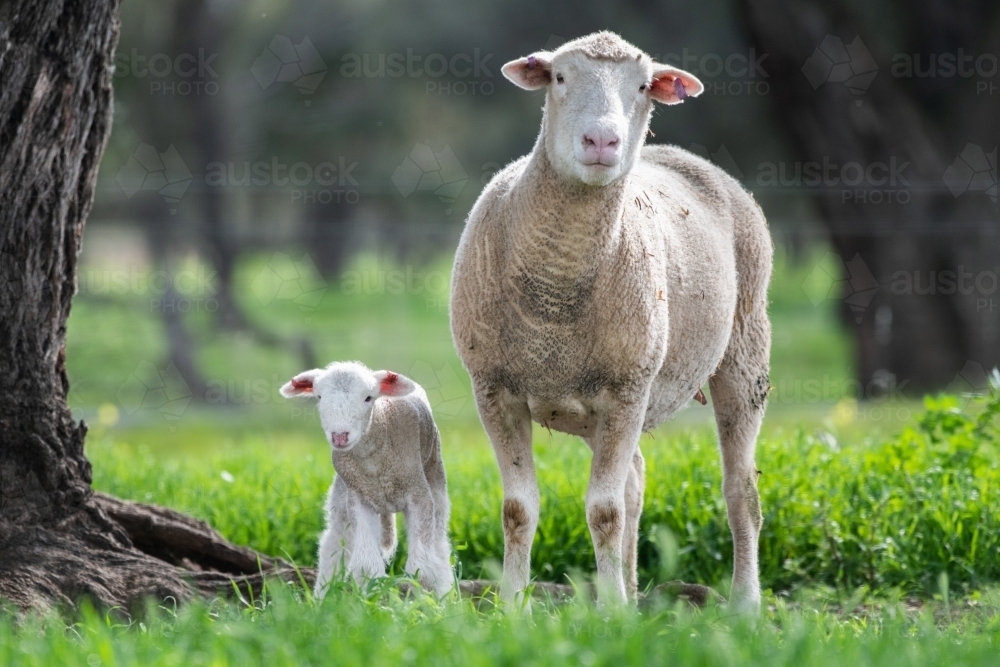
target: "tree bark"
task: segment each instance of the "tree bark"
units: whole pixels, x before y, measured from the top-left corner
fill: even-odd
[[[85,423],[74,421],[65,401],[69,386],[65,365],[65,337],[85,219],[91,207],[98,167],[111,126],[113,56],[118,37],[118,3],[95,0],[13,0],[0,4],[0,596],[24,609],[74,603],[84,595],[103,605],[128,608],[145,596],[183,600],[195,594],[231,590],[234,579],[245,587],[259,587],[264,575],[287,576],[288,564],[230,544],[205,525],[166,509],[117,500],[92,492],[90,464],[84,454]]]
[[[880,186],[870,179],[850,188],[827,181],[811,192],[836,250],[846,268],[842,313],[856,340],[858,379],[876,397],[887,382],[911,392],[938,390],[960,379],[967,385],[985,381],[985,372],[1000,363],[1000,295],[995,282],[1000,266],[1000,224],[995,199],[982,192],[952,193],[943,176],[967,143],[977,144],[987,154],[997,148],[1000,94],[983,95],[966,76],[898,76],[872,33],[845,0],[742,0],[740,6],[745,32],[758,52],[767,54],[773,116],[789,139],[796,162],[842,165],[906,164],[901,181]],[[963,49],[966,54],[1000,53],[1000,11],[995,0],[961,3],[961,7],[935,0],[918,0],[898,4],[896,13],[881,7],[903,38],[900,46],[926,69],[931,59]],[[821,43],[832,37],[849,46],[858,37],[871,54],[871,64],[852,61],[856,74],[878,68],[873,80],[854,80],[854,91],[832,74],[826,79],[806,69]],[[953,285],[964,276],[964,287]]]

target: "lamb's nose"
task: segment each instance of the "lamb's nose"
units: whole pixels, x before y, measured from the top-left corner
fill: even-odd
[[[344,432],[340,433],[333,433],[332,437],[334,445],[341,446],[347,445],[349,437],[349,432]]]

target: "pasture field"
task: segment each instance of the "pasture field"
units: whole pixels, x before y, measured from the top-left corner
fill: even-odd
[[[720,606],[693,612],[683,603],[657,598],[637,610],[597,609],[585,599],[559,606],[536,600],[530,614],[457,599],[399,599],[390,580],[365,587],[341,584],[320,604],[298,587],[275,583],[261,599],[154,607],[132,621],[86,608],[61,616],[0,619],[0,665],[584,664],[785,665],[993,665],[1000,647],[1000,396],[943,395],[919,401],[882,388],[877,394],[851,384],[850,347],[835,318],[836,292],[820,257],[793,267],[780,257],[771,296],[775,335],[771,402],[757,453],[764,520],[760,557],[766,609],[759,620],[733,618]],[[290,350],[260,347],[246,334],[213,334],[207,312],[194,312],[186,318],[199,342],[199,361],[215,394],[206,406],[190,400],[162,362],[167,343],[149,292],[103,293],[92,284],[73,307],[68,352],[74,409],[92,425],[87,444],[96,488],[127,498],[168,505],[207,520],[229,539],[313,566],[323,497],[333,475],[328,452],[309,404],[284,401],[276,388],[302,364]],[[407,373],[427,387],[441,431],[453,507],[451,525],[456,567],[463,578],[496,578],[502,553],[499,474],[476,416],[466,378],[452,350],[440,284],[422,279],[423,290],[378,288],[382,266],[370,258],[359,260],[337,285],[309,275],[283,293],[259,286],[269,260],[262,256],[241,267],[239,298],[254,321],[280,334],[309,334],[322,361],[349,358]],[[640,546],[640,586],[675,579],[709,584],[726,595],[731,563],[731,542],[721,490],[721,475],[709,408],[694,406],[641,441],[648,474]],[[582,509],[590,453],[580,440],[534,429],[542,507],[532,566],[538,580],[585,582],[593,569],[593,553]],[[348,279],[375,276],[367,294]],[[438,271],[447,283],[447,263],[421,270]]]

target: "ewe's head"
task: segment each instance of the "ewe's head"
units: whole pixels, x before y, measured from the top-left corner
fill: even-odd
[[[416,385],[413,381],[400,374],[385,370],[373,372],[363,365],[355,362],[332,363],[326,369],[313,369],[299,374],[280,388],[280,393],[287,398],[298,397],[315,398],[318,402],[318,410],[322,426],[328,442],[335,451],[344,452],[353,448],[368,429],[371,423],[373,407],[380,398],[405,396],[414,391]]]
[[[502,69],[504,76],[520,87],[528,90],[547,89],[542,132],[547,157],[562,178],[592,185],[606,185],[630,171],[637,159],[647,131],[653,103],[677,104],[704,91],[701,82],[688,72],[653,62],[648,55],[611,32],[599,32],[567,43],[554,52],[541,52],[507,63]]]

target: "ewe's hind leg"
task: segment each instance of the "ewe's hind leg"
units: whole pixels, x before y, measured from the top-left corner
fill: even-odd
[[[637,448],[633,457],[631,468],[628,473],[625,490],[625,523],[622,535],[622,561],[626,595],[629,601],[635,602],[637,598],[638,587],[637,576],[637,549],[639,522],[643,505],[645,482],[645,470],[643,456]],[[585,437],[585,442],[594,450],[593,440]]]
[[[767,394],[769,390],[768,361],[770,342],[770,327],[763,309],[737,318],[729,346],[721,365],[709,381],[716,419],[723,465],[723,487],[729,521],[734,543],[734,569],[730,604],[739,611],[757,611],[760,606],[760,588],[758,568],[758,540],[763,521],[757,488],[757,471],[754,459],[756,440],[764,414]]]
[[[354,528],[351,512],[348,487],[338,475],[329,491],[326,504],[327,515],[326,520],[327,525],[319,540],[319,561],[314,591],[316,596],[322,598],[336,571],[343,570],[350,559]]]
[[[639,525],[639,521],[643,505],[645,482],[644,460],[640,451],[636,449],[626,485],[625,498],[626,519],[623,536],[623,563],[626,593],[629,600],[633,602],[637,599],[638,584],[637,579],[637,548]]]
[[[635,513],[636,527],[638,518],[637,494],[627,494],[630,477],[637,483],[638,472],[634,467],[646,402],[645,397],[640,404],[617,404],[601,417],[592,441],[594,453],[591,468],[591,475],[586,498],[587,519],[596,555],[598,602],[623,601],[628,597],[624,568],[631,565],[625,558],[625,549],[632,544],[635,534],[628,523],[629,508]]]

